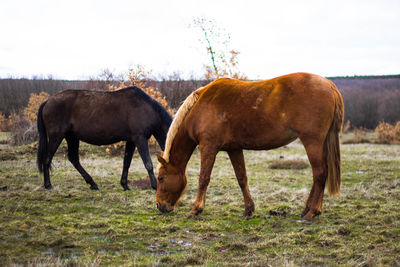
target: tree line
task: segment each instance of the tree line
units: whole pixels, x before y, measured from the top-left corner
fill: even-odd
[[[337,77],[327,78],[334,82],[343,96],[345,108],[345,121],[350,121],[353,128],[361,128],[373,129],[382,121],[388,122],[393,124],[400,120],[400,75],[393,75],[391,76],[375,76]],[[13,112],[17,113],[24,109],[28,104],[29,98],[32,93],[38,94],[43,91],[51,95],[59,91],[67,89],[75,89],[106,90],[112,82],[117,84],[117,81],[109,80],[92,79],[87,81],[71,81],[47,79],[0,79],[0,113],[7,117]],[[157,88],[165,97],[170,107],[176,109],[189,94],[194,90],[209,83],[211,80],[184,80],[178,74],[167,79],[155,80],[149,79],[146,81],[147,85]]]

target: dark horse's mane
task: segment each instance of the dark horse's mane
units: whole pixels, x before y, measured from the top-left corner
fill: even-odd
[[[171,116],[166,110],[159,102],[155,100],[147,94],[141,89],[135,86],[130,86],[132,87],[127,87],[123,89],[119,90],[121,91],[126,90],[133,90],[137,95],[143,99],[152,106],[159,115],[160,115],[161,119],[169,124],[171,124],[172,120],[172,117]]]

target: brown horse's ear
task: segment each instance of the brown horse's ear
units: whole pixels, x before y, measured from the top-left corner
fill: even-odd
[[[166,166],[167,164],[166,160],[162,157],[162,154],[161,156],[158,152],[156,155],[158,160],[162,165]]]

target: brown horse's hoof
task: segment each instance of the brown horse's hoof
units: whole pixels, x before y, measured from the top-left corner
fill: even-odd
[[[244,210],[243,215],[247,220],[251,218],[252,215],[255,210],[254,204],[250,206],[245,208],[245,212]]]
[[[254,209],[253,210],[247,211],[245,210],[243,213],[243,218],[244,216],[247,220],[251,219]]]
[[[302,216],[302,219],[308,221],[310,221],[317,216],[321,214],[321,212],[320,211],[316,211],[314,212],[310,211],[304,216]]]
[[[202,213],[203,209],[193,207],[191,211],[190,212],[191,215],[200,215],[198,214]]]
[[[306,207],[305,208],[300,215],[301,219],[302,218],[309,212],[310,208]]]
[[[314,216],[309,213],[307,215],[303,216],[302,217],[303,220],[308,221],[312,221],[312,220]]]

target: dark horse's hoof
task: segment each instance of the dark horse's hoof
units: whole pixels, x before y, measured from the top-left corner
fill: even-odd
[[[127,185],[125,186],[123,186],[124,191],[129,191],[130,189]]]
[[[155,183],[151,182],[151,187],[155,190],[157,190],[157,182],[153,182]]]
[[[93,190],[99,190],[99,187],[95,184],[93,185],[91,185],[90,189]]]
[[[46,184],[48,185],[44,185],[44,188],[48,190],[52,189],[53,188],[51,184]]]

